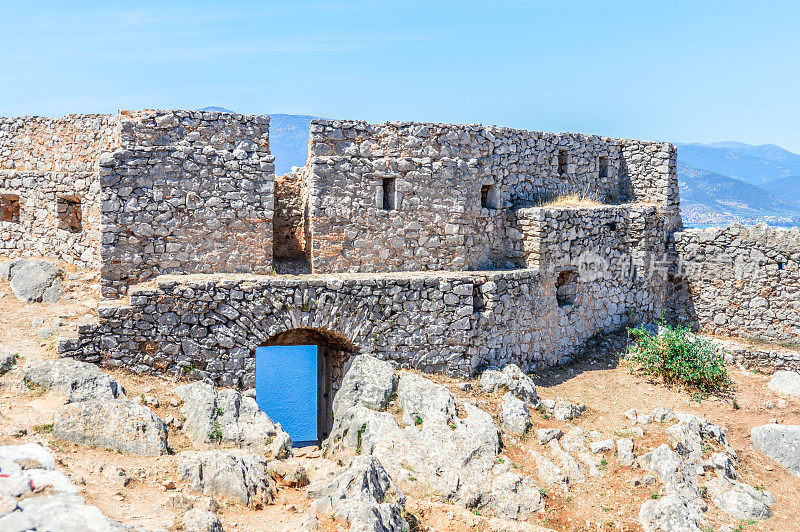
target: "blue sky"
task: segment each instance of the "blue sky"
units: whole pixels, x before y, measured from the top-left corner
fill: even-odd
[[[401,120],[494,124],[545,131],[578,131],[620,137],[702,142],[724,140],[777,144],[800,153],[800,47],[798,2],[607,1],[296,1],[288,2],[3,2],[0,34],[0,115],[60,115],[72,112],[113,112],[122,108],[197,108],[213,104],[248,113],[291,113],[374,121]]]

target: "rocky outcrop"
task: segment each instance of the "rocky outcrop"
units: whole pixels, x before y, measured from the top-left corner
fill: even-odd
[[[39,366],[25,369],[22,374],[24,381],[42,388],[55,391],[66,398],[67,402],[76,402],[88,400],[108,401],[125,397],[124,389],[113,377],[101,371],[96,365],[66,358],[50,361]]]
[[[322,479],[312,484],[307,491],[308,498],[312,499],[312,509],[318,513],[333,514],[350,524],[350,531],[399,532],[407,528],[403,515],[405,504],[405,497],[386,471],[379,460],[373,456],[356,456],[350,463],[345,470],[332,477]]]
[[[515,364],[509,364],[501,370],[495,370],[491,369],[485,370],[481,376],[480,383],[481,389],[487,393],[492,393],[500,389],[505,388],[516,397],[531,404],[535,407],[538,405],[538,400],[535,386],[531,378],[527,375]]]
[[[167,428],[164,422],[148,408],[130,400],[91,400],[66,404],[55,413],[53,435],[61,439],[82,444],[110,448],[131,454],[144,455],[162,455],[167,453]]]
[[[341,411],[359,404],[367,408],[375,410],[382,410],[386,408],[391,394],[396,390],[397,380],[393,366],[368,355],[357,355],[352,361],[333,400],[333,411]]]
[[[223,532],[222,524],[218,516],[211,512],[199,509],[191,509],[184,513],[180,519],[180,524],[184,532]]]
[[[501,412],[503,427],[507,430],[518,435],[522,435],[527,431],[529,424],[529,411],[526,403],[515,397],[510,391],[503,396],[501,407]]]
[[[0,268],[0,276],[9,280],[12,290],[19,300],[30,302],[41,302],[50,303],[58,301],[64,294],[61,282],[63,271],[57,266],[51,262],[40,260],[31,260],[19,259],[4,263]]]
[[[800,398],[800,373],[793,371],[782,370],[775,372],[768,385],[768,388],[778,393]]]
[[[0,529],[7,532],[38,531],[58,531],[79,530],[87,532],[105,532],[128,531],[132,529],[108,518],[97,508],[86,504],[84,499],[76,494],[78,490],[63,473],[54,470],[55,461],[48,451],[35,444],[0,446]]]
[[[714,504],[727,513],[739,519],[769,519],[772,515],[771,508],[774,504],[774,500],[771,494],[764,490],[759,490],[746,484],[732,480],[721,478],[715,478],[708,483],[708,492]]]
[[[272,503],[276,493],[275,483],[267,471],[267,461],[261,456],[250,452],[236,451],[209,450],[211,451],[189,451],[181,453],[178,458],[178,473],[180,478],[190,481],[192,490],[209,495],[218,496],[237,500],[244,505],[257,508],[263,505]]]
[[[275,423],[258,406],[254,398],[243,395],[233,389],[218,389],[207,383],[195,382],[177,387],[174,391],[183,399],[182,412],[186,418],[183,424],[183,430],[197,448],[202,448],[221,444],[268,454],[275,457],[284,457],[291,453],[292,443],[288,434],[282,430],[280,424]]]
[[[500,449],[499,433],[490,414],[471,404],[457,399],[443,386],[412,372],[401,372],[398,379],[395,399],[386,403],[369,399],[362,401],[357,390],[380,389],[379,397],[391,397],[391,381],[388,377],[391,366],[374,358],[369,364],[377,368],[371,372],[361,372],[358,376],[346,374],[343,382],[351,391],[347,402],[335,403],[333,428],[325,449],[327,454],[374,456],[396,478],[415,478],[438,492],[446,500],[489,514],[525,514],[531,507],[522,500],[532,494],[534,483],[525,477],[496,479],[508,471],[495,468]],[[519,507],[512,511],[513,501],[519,501]],[[393,413],[399,415],[401,422],[397,422]],[[373,375],[385,375],[379,381]],[[369,392],[367,397],[374,397],[375,393]],[[364,380],[373,382],[355,383]]]
[[[12,368],[16,362],[16,356],[11,353],[0,353],[0,375],[3,375],[12,369]]]
[[[586,410],[586,406],[582,404],[572,403],[560,397],[559,397],[554,400],[550,399],[543,399],[540,404],[540,406],[548,416],[552,417],[560,421],[565,421],[577,418]]]
[[[768,424],[751,429],[751,440],[755,448],[759,450],[783,466],[793,475],[800,477],[800,440],[800,425],[788,425]]]

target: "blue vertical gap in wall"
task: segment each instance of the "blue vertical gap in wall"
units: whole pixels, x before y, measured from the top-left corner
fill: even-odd
[[[294,345],[290,346],[266,346],[256,348],[256,396],[258,405],[273,421],[278,422],[289,435],[294,443],[303,442],[316,442],[318,438],[318,354],[316,345]]]

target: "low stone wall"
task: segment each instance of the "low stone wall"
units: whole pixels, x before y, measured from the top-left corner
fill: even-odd
[[[352,352],[368,353],[425,371],[470,374],[485,365],[514,362],[527,369],[567,362],[594,334],[609,332],[629,323],[632,316],[627,310],[631,304],[654,314],[660,303],[651,299],[651,292],[621,292],[617,280],[579,280],[569,305],[558,302],[557,275],[530,269],[493,272],[433,272],[429,274],[341,274],[334,276],[312,276],[196,275],[159,277],[153,289],[135,288],[130,292],[130,307],[109,301],[100,307],[98,324],[80,325],[78,338],[59,340],[59,352],[63,355],[144,372],[189,373],[192,378],[207,378],[227,386],[253,386],[255,349],[293,331],[311,330],[333,340],[335,346],[349,346]]]
[[[679,282],[681,290],[680,316],[684,321],[697,322],[702,330],[722,336],[757,337],[772,341],[800,341],[800,230],[773,228],[762,225],[748,228],[740,225],[733,225],[724,228],[696,229],[687,230],[675,234],[675,244],[678,255]]]

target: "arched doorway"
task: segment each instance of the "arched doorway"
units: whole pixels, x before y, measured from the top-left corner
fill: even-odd
[[[256,395],[259,406],[275,421],[280,423],[297,444],[315,443],[324,440],[330,432],[333,420],[332,405],[333,398],[342,381],[345,363],[356,350],[350,342],[340,335],[323,329],[299,328],[281,332],[268,339],[263,346],[256,349]]]

